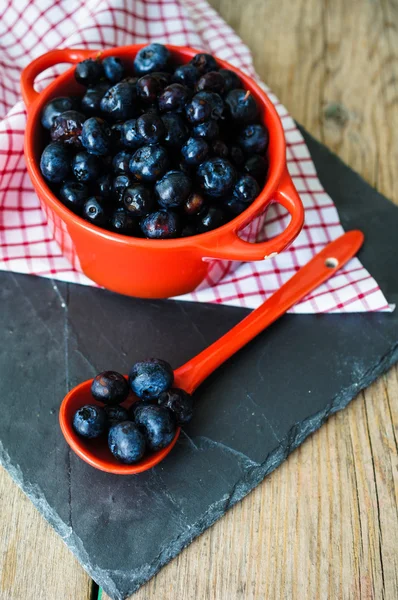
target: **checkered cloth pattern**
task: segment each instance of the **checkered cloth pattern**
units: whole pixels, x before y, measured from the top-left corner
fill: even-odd
[[[305,207],[306,219],[303,231],[290,248],[272,260],[248,263],[212,261],[208,277],[196,291],[179,299],[225,304],[255,308],[284,283],[322,247],[343,233],[335,206],[320,184],[307,147],[292,118],[274,95],[258,78],[254,70],[250,52],[237,35],[204,0],[3,0],[0,28],[0,269],[43,276],[70,282],[95,285],[80,272],[78,260],[68,261],[61,253],[47,216],[42,210],[26,170],[23,152],[23,143],[26,115],[20,94],[19,79],[21,70],[33,59],[54,48],[79,47],[94,49],[155,41],[204,49],[242,69],[259,82],[274,103],[281,118],[286,135],[288,168]],[[385,311],[391,309],[374,279],[355,258],[326,283],[292,309],[296,313]],[[241,235],[247,239],[265,239],[282,231],[287,225],[288,217],[279,205],[273,203],[263,218],[258,219]],[[63,68],[57,67],[39,77],[37,88],[42,89]]]

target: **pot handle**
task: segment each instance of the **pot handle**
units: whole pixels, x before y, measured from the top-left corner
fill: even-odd
[[[34,81],[39,74],[50,67],[60,63],[70,63],[75,64],[83,60],[97,55],[98,51],[82,49],[61,49],[51,51],[41,56],[34,60],[22,71],[21,78],[21,87],[23,99],[28,110],[39,94],[34,88]]]
[[[303,226],[304,220],[304,210],[302,202],[296,190],[286,167],[275,194],[275,201],[279,203],[287,209],[291,216],[291,219],[287,227],[282,233],[267,241],[258,243],[250,243],[243,240],[238,236],[236,231],[231,231],[220,239],[218,248],[211,247],[207,248],[202,245],[202,252],[206,258],[212,258],[242,261],[258,261],[274,257],[288,246],[299,234]]]

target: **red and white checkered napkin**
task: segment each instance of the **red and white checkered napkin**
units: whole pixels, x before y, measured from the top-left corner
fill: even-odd
[[[236,65],[257,79],[249,50],[234,32],[204,0],[99,0],[88,2],[84,0],[4,0],[0,31],[0,269],[43,276],[77,283],[94,284],[64,258],[52,234],[26,171],[23,153],[23,141],[26,114],[20,97],[19,82],[20,71],[34,58],[56,47],[83,47],[95,49],[153,41],[191,46],[204,49]],[[292,246],[276,258],[267,261],[247,263],[213,261],[208,279],[194,292],[180,299],[227,304],[255,308],[277,289],[327,243],[343,233],[333,201],[324,191],[318,179],[308,150],[291,117],[273,94],[262,84],[277,107],[286,134],[288,167],[306,210],[306,223],[303,231]],[[345,268],[291,310],[298,313],[376,311],[389,311],[389,306],[376,282],[357,259],[353,259]],[[279,205],[272,205],[264,217],[249,226],[245,239],[262,239],[280,232],[287,224],[287,218]],[[39,80],[43,88],[50,78],[48,73]]]

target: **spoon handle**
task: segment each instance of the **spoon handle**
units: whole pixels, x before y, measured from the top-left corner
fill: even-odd
[[[178,386],[181,379],[181,385],[188,393],[192,393],[212,372],[287,311],[291,307],[332,276],[349,260],[355,255],[363,243],[364,237],[361,231],[354,230],[346,233],[328,245],[304,266],[265,302],[219,339],[196,356],[175,371],[175,385]]]

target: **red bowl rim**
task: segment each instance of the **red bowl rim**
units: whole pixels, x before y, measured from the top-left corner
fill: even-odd
[[[52,192],[40,172],[39,166],[34,159],[33,136],[33,131],[43,106],[54,94],[60,84],[70,77],[76,67],[74,65],[60,75],[45,88],[29,108],[25,137],[24,149],[28,169],[34,186],[52,209],[67,223],[73,223],[75,226],[108,240],[145,249],[156,248],[200,247],[202,240],[207,242],[213,238],[217,239],[224,234],[238,231],[246,226],[259,214],[263,211],[272,198],[272,194],[276,190],[286,167],[286,145],[284,133],[280,118],[273,104],[267,95],[254,80],[236,67],[225,61],[216,57],[218,64],[222,67],[234,71],[242,80],[246,89],[254,90],[266,112],[271,118],[278,134],[273,136],[271,142],[275,148],[275,156],[274,164],[270,165],[267,181],[256,200],[242,213],[227,223],[209,232],[195,235],[185,238],[158,240],[131,237],[105,230],[89,223],[66,207],[62,203]],[[115,47],[100,51],[96,50],[91,51],[93,56],[124,55],[134,56],[137,51],[148,44],[132,44],[134,45]],[[195,54],[205,51],[194,48],[165,44],[174,56],[190,60]]]

